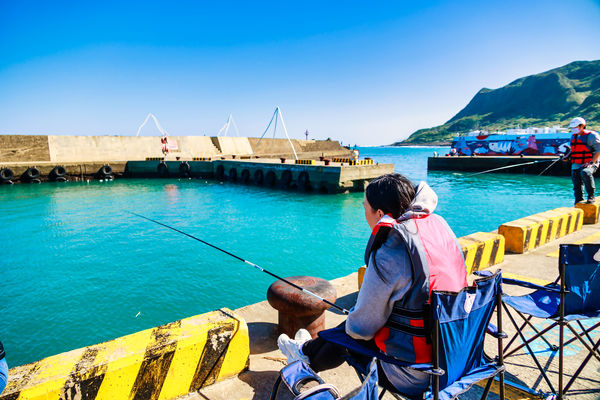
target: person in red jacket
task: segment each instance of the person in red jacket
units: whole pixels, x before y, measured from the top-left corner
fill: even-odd
[[[593,174],[597,171],[600,161],[600,136],[596,131],[586,130],[586,121],[580,117],[576,117],[570,122],[569,126],[572,131],[570,159],[572,165],[571,172],[574,194],[576,203],[583,201],[583,190],[584,186],[587,194],[587,203],[594,203],[595,199],[595,184]]]

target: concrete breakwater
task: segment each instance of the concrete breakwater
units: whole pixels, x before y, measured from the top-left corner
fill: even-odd
[[[116,177],[207,178],[289,189],[316,190],[325,193],[334,193],[348,191],[361,191],[371,179],[394,170],[392,164],[377,165],[371,160],[356,161],[352,158],[352,152],[335,141],[264,139],[240,137],[175,137],[169,138],[167,155],[163,153],[162,145],[158,137],[62,136],[38,136],[10,135],[0,137],[0,181],[4,183],[77,180],[90,179],[112,179]]]

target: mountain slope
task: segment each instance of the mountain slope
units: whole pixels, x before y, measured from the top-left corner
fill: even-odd
[[[405,140],[394,144],[412,144],[448,141],[458,133],[478,129],[495,130],[504,129],[518,125],[522,127],[537,126],[566,125],[574,116],[582,116],[589,122],[590,127],[600,126],[600,61],[577,61],[552,70],[518,79],[501,88],[495,89],[482,88],[463,109],[443,125],[427,129],[418,130]]]

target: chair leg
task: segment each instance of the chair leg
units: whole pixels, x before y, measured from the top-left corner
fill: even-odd
[[[550,346],[553,351],[557,350],[556,346],[549,344],[547,340],[542,336],[547,332],[555,327],[558,323],[554,323],[549,326],[541,331],[538,331],[534,328],[535,331],[539,333],[526,340],[522,339],[523,343],[518,346],[507,353],[506,352],[509,346],[507,345],[504,349],[504,357],[508,357],[535,340],[540,336]],[[504,308],[512,323],[518,333],[521,332],[521,328],[519,328],[507,307],[504,303],[502,308]],[[517,335],[516,333],[511,342],[512,342]],[[521,315],[523,319],[526,317]]]
[[[556,390],[555,390],[543,368],[535,355],[528,342],[521,331],[517,331],[517,333],[521,338],[528,350],[542,376],[550,388],[552,393],[556,394]],[[513,326],[517,327],[516,322],[513,317],[507,309],[507,305],[503,304],[503,307],[507,313],[513,325]]]
[[[515,310],[525,321],[528,326],[551,348],[551,350],[555,351],[559,348],[555,345],[550,343],[543,335],[530,321],[533,317],[529,317],[527,320],[526,318],[522,313],[516,310]]]
[[[491,378],[489,378],[486,385],[483,393],[481,397],[481,400],[483,400],[487,399],[488,396],[491,388],[492,383],[494,379],[493,377]]]
[[[584,368],[588,362],[598,349],[600,346],[600,340],[598,340],[591,351],[588,354],[575,373],[565,387],[562,393],[566,393],[572,384],[576,379]]]
[[[503,352],[504,351],[506,353],[514,341],[517,339],[518,335],[515,334],[504,348]],[[526,326],[527,322],[526,320],[521,326],[516,329],[521,330]],[[528,320],[532,319],[532,317],[531,316],[526,319]]]
[[[586,342],[575,330],[570,324],[566,324],[566,325],[571,331],[574,335],[584,346],[588,351],[600,361],[600,355],[597,354],[595,349]]]
[[[582,331],[588,338],[591,344],[594,345],[593,339],[590,338],[589,333],[590,332],[594,331],[596,328],[600,326],[600,322],[596,323],[596,324],[589,328],[585,328],[581,323],[582,322],[578,321],[577,322],[582,330]],[[565,342],[564,344],[565,346],[573,342],[578,338],[574,337]]]
[[[599,322],[590,328],[588,329],[585,328],[581,322],[581,321],[578,320],[576,321],[582,332],[587,338],[591,344],[593,346],[594,346],[594,342],[592,338],[590,337],[589,332],[592,332],[596,327],[600,326],[600,322]]]
[[[540,337],[549,346],[552,351],[558,350],[558,347],[548,342],[548,341],[544,336],[544,334],[553,328],[558,324],[554,323],[540,331],[537,330],[525,317],[525,316],[517,311],[521,317],[526,321],[520,328],[514,322],[513,324],[517,332],[521,332],[524,326],[528,324],[537,333],[510,351],[511,352],[506,353],[510,344],[510,342],[504,349],[504,357],[509,357],[518,351],[525,347],[525,343],[530,343]],[[511,315],[510,312],[505,304],[503,304],[505,310],[508,315]],[[518,335],[516,333],[511,340],[511,344]]]
[[[563,400],[563,377],[564,371],[563,367],[564,355],[564,326],[565,324],[563,320],[562,313],[559,324],[559,355],[558,388],[558,395],[557,400]]]

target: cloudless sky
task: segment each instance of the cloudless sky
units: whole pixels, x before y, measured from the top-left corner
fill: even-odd
[[[148,113],[153,112],[170,135],[215,135],[231,112],[243,136],[261,136],[276,105],[281,107],[290,136],[301,139],[306,128],[312,138],[343,140],[344,144],[372,145],[393,143],[418,129],[442,124],[464,107],[481,87],[498,88],[520,77],[549,70],[576,60],[600,59],[600,0],[536,1],[394,1],[390,2],[328,1],[277,2],[241,1],[50,1],[0,0],[0,134],[134,135]],[[157,135],[156,129],[148,124],[141,132],[145,135]]]

